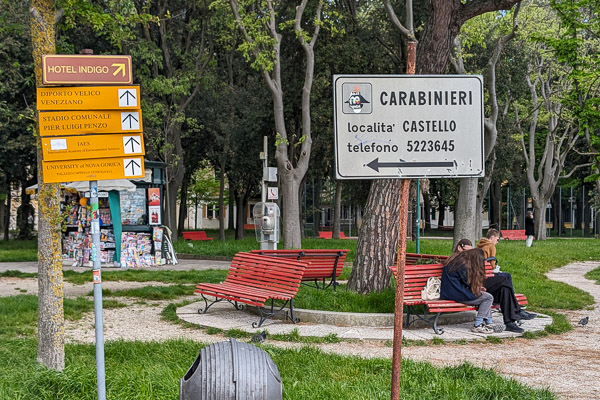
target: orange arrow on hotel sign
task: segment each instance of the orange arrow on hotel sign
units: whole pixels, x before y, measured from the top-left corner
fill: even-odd
[[[48,55],[42,55],[42,79],[44,85],[83,84],[132,84],[132,67],[131,56],[123,55],[66,55],[50,54]]]

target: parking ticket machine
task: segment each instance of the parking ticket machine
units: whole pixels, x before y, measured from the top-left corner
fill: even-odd
[[[280,213],[279,207],[276,203],[268,202],[259,202],[254,206],[253,211],[256,237],[257,241],[261,243],[261,250],[276,250],[279,239]]]

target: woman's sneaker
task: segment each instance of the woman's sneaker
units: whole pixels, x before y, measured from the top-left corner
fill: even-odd
[[[478,326],[474,326],[471,330],[472,332],[484,334],[490,334],[494,333],[494,330],[483,324],[482,324]]]
[[[504,331],[505,330],[505,326],[501,324],[486,324],[487,327],[492,329],[494,333],[500,333]]]

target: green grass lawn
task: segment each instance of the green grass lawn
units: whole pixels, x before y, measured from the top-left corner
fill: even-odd
[[[96,400],[95,346],[69,343],[65,347],[65,370],[58,372],[41,367],[36,362],[37,345],[35,335],[37,300],[35,296],[21,295],[0,299],[0,399],[23,400]],[[282,349],[265,344],[264,348],[278,367],[282,378],[284,399],[350,399],[354,400],[389,399],[392,364],[389,359],[366,359],[327,354],[310,346],[294,349]],[[192,364],[204,344],[186,340],[170,340],[163,342],[150,342],[114,341],[105,343],[106,379],[107,398],[123,400],[179,399],[179,380]],[[455,368],[435,368],[427,363],[403,360],[402,371],[401,398],[409,400],[432,399],[464,400],[497,399],[556,399],[549,391],[532,389],[513,380],[503,378],[491,371],[464,364]],[[65,316],[72,321],[80,318],[82,309],[90,309],[89,300],[65,301]]]
[[[10,262],[33,261],[37,261],[37,239],[32,240],[14,240],[8,241],[0,240],[0,262]]]

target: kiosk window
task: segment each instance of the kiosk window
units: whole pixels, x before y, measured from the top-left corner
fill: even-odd
[[[123,225],[143,225],[147,224],[146,201],[146,190],[143,188],[138,188],[135,192],[123,191],[120,192],[121,220]]]

